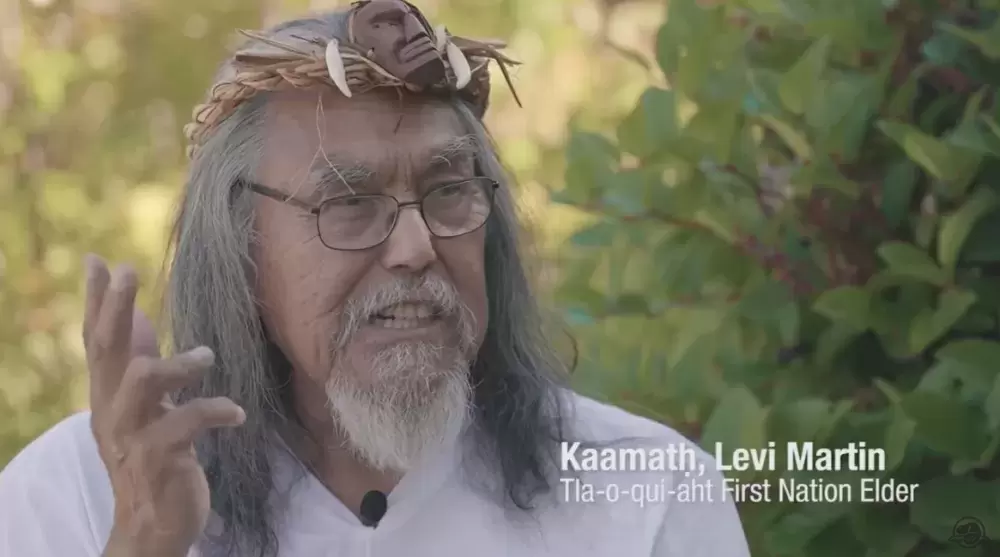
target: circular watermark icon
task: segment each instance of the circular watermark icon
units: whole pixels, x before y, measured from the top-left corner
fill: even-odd
[[[949,540],[963,548],[971,549],[979,547],[987,538],[983,522],[977,518],[973,517],[963,517],[955,523],[952,534]]]

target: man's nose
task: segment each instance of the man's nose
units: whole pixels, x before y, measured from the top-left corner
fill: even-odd
[[[400,208],[395,228],[384,243],[381,258],[385,268],[392,271],[396,270],[415,273],[422,272],[438,259],[432,242],[432,235],[422,217],[418,205],[409,205]]]

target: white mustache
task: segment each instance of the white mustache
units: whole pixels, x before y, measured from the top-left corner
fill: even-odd
[[[465,343],[465,336],[472,331],[472,314],[461,300],[457,291],[452,284],[437,276],[426,275],[416,279],[406,279],[398,278],[383,284],[359,297],[353,298],[346,303],[341,313],[340,330],[335,341],[335,349],[342,349],[350,340],[378,311],[394,304],[411,301],[418,301],[431,305],[442,318],[453,318],[458,320],[456,324]]]

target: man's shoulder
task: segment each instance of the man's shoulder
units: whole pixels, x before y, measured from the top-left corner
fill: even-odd
[[[87,452],[91,450],[96,456],[96,444],[90,426],[90,411],[81,411],[64,418],[56,423],[26,445],[15,457],[8,466],[20,466],[22,462],[34,460],[41,456],[49,457],[58,456],[69,456],[74,453]]]
[[[114,503],[109,481],[90,427],[90,412],[81,412],[62,419],[28,444],[0,472],[0,556],[15,548],[23,555],[98,554],[110,529]],[[51,531],[60,531],[60,536],[52,537]]]
[[[90,411],[82,411],[69,416],[59,421],[25,446],[0,473],[0,492],[14,484],[25,490],[39,481],[53,482],[65,478],[66,483],[93,482],[106,483],[107,479],[90,425]]]

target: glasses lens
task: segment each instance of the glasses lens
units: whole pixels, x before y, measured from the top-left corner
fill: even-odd
[[[492,203],[492,181],[484,178],[465,181],[440,187],[430,192],[423,202],[424,217],[432,233],[441,237],[449,237],[461,235],[472,231],[482,226],[490,215]]]
[[[384,239],[392,225],[395,209],[395,202],[389,197],[373,195],[369,196],[359,195],[328,200],[321,207],[319,217],[319,232],[323,243],[332,248],[346,250],[367,248],[379,243]]]

